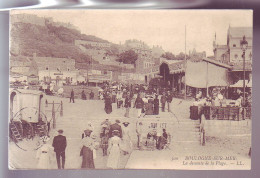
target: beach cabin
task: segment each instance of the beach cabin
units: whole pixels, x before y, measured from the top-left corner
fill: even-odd
[[[47,119],[45,113],[45,96],[44,92],[40,91],[33,90],[17,89],[12,89],[9,91],[10,101],[10,111],[9,119],[10,135],[12,139],[15,139],[15,141],[20,141],[24,138],[26,137],[33,138],[36,134],[40,136],[41,136],[46,133],[45,132],[45,126],[47,123]]]

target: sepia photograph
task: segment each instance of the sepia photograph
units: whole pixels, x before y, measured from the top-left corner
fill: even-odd
[[[9,53],[9,137],[8,153],[9,169],[23,169],[27,170],[48,169],[153,169],[188,170],[251,170],[251,138],[252,126],[251,107],[252,103],[253,21],[253,10],[72,10],[42,9],[40,10],[10,10]]]

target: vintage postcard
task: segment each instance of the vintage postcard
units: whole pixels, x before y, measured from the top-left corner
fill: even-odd
[[[10,107],[9,128],[9,169],[165,169],[188,170],[251,170],[251,134],[252,74],[253,10],[48,10],[44,10],[14,10],[10,12],[10,80],[9,100]]]

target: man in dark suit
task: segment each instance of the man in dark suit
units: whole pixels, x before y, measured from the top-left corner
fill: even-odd
[[[112,133],[114,130],[118,130],[119,132],[119,137],[122,138],[122,129],[120,125],[119,126],[120,121],[118,120],[115,121],[117,122],[111,125],[110,124],[109,137],[110,139],[112,137]]]
[[[70,104],[72,100],[74,104],[75,103],[74,100],[74,92],[72,88],[70,99]]]
[[[65,150],[67,145],[66,138],[66,137],[61,134],[63,134],[63,130],[58,130],[59,135],[54,137],[52,146],[54,147],[54,152],[56,152],[56,157],[58,169],[64,169],[65,161]],[[62,159],[62,167],[61,165],[60,160],[60,156]]]

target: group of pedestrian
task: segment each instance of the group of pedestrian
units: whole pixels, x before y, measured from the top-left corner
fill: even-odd
[[[51,147],[48,143],[48,142],[50,139],[49,137],[45,136],[42,138],[43,144],[37,151],[36,156],[36,157],[38,161],[38,166],[36,166],[40,169],[51,169],[51,162],[54,153],[55,151],[57,164],[58,169],[64,169],[65,167],[65,151],[67,144],[66,138],[67,137],[63,136],[63,130],[58,130],[58,136],[56,136],[53,138],[53,142]]]
[[[70,93],[70,104],[71,102],[75,103],[75,94],[73,88]],[[87,98],[86,94],[84,90],[82,90],[81,95],[81,99],[83,100],[87,100]],[[92,100],[94,99],[94,92],[91,90],[89,94],[89,99]]]
[[[162,112],[165,112],[165,106],[167,102],[168,112],[171,112],[171,104],[173,97],[170,91],[166,92],[168,93],[164,92],[163,93],[161,97]]]
[[[123,155],[130,154],[132,150],[132,143],[130,138],[128,125],[131,123],[127,122],[122,122],[123,126],[120,125],[120,121],[116,120],[114,124],[111,124],[109,120],[107,118],[105,121],[101,123],[101,127],[102,127],[100,136],[101,138],[101,147],[103,152],[103,156],[108,156],[107,163],[107,168],[111,168],[115,169],[118,168],[120,159],[120,153],[121,153],[125,154]]]
[[[152,97],[147,97],[149,96],[145,93],[141,92],[137,93],[137,97],[134,101],[133,94],[131,94],[131,91],[125,91],[127,90],[123,91],[124,92],[118,91],[116,94],[116,99],[117,107],[118,109],[122,107],[122,105],[125,109],[125,112],[124,117],[130,118],[128,117],[130,117],[129,113],[132,106],[137,109],[137,117],[139,118],[146,115],[159,115],[160,102],[162,108],[162,112],[165,112],[165,107],[167,103],[167,108],[170,113],[171,111],[171,104],[173,97],[170,91],[166,92],[163,92],[162,97],[161,95],[160,101],[158,95],[154,93],[153,92]],[[105,107],[104,109],[107,114],[109,114],[113,111],[112,104],[114,103],[113,100],[112,93],[111,93],[107,91],[107,92],[104,93],[104,99]]]

